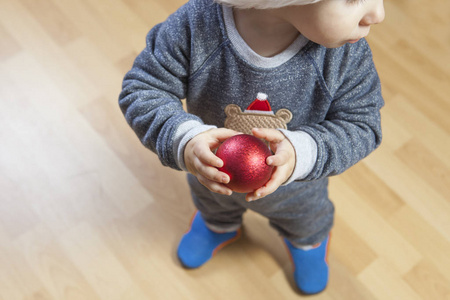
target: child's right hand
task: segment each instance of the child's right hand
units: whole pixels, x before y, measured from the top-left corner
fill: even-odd
[[[230,180],[229,176],[225,172],[220,172],[217,168],[223,167],[223,161],[215,155],[212,151],[219,147],[220,144],[228,138],[240,133],[229,129],[223,128],[219,128],[215,129],[212,129],[199,134],[190,140],[185,147],[184,156],[185,164],[189,172],[198,178],[199,182],[213,192],[226,195],[232,195],[232,190],[225,186]]]

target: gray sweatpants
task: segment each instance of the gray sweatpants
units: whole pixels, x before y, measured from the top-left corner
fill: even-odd
[[[268,218],[270,225],[276,229],[281,235],[296,245],[312,245],[322,242],[328,235],[333,225],[334,213],[334,206],[328,197],[328,178],[310,182],[303,182],[295,181],[285,186],[280,186],[276,192],[256,201],[249,202],[245,201],[245,194],[235,193],[230,196],[217,194],[210,191],[200,183],[194,175],[188,173],[188,179],[194,203],[206,222],[215,228],[221,228],[225,231],[230,228],[239,228],[242,222],[244,213],[248,208]]]

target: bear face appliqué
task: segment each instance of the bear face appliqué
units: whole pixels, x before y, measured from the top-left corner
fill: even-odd
[[[279,109],[276,113],[265,111],[246,110],[243,112],[240,107],[234,104],[230,104],[224,109],[227,117],[224,126],[227,128],[247,134],[251,134],[251,128],[274,128],[287,129],[287,125],[292,119],[293,115],[289,110],[285,109]]]

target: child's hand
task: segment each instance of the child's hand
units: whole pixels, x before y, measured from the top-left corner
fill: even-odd
[[[296,161],[296,157],[294,148],[290,142],[279,130],[273,129],[254,128],[252,132],[254,136],[264,139],[269,142],[270,148],[275,154],[267,158],[267,164],[275,167],[271,179],[262,187],[252,192],[247,194],[246,199],[248,201],[256,200],[266,196],[272,193],[292,175]]]
[[[213,192],[226,195],[232,195],[232,190],[225,186],[230,180],[229,176],[225,172],[220,172],[217,168],[223,167],[223,161],[211,151],[217,148],[224,141],[228,138],[237,134],[239,132],[224,128],[220,128],[218,129],[212,129],[197,135],[188,142],[185,148],[184,156],[185,164],[189,172],[198,178],[199,182]]]

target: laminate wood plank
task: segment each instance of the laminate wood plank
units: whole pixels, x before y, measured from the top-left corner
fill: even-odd
[[[422,261],[410,272],[405,276],[405,280],[412,288],[418,294],[423,298],[438,299],[450,299],[450,281],[446,280],[440,273],[437,269],[436,266],[428,261]]]
[[[378,256],[388,263],[390,268],[400,274],[404,274],[410,270],[414,265],[420,261],[422,255],[397,232],[377,213],[368,205],[360,200],[359,195],[352,190],[345,182],[337,182],[337,180],[331,185],[331,190],[340,195],[339,198],[335,197],[334,200],[338,209],[338,215],[347,220],[351,220],[352,228],[359,236]],[[365,234],[365,232],[370,232],[370,234]]]
[[[40,25],[44,28],[54,41],[59,45],[63,45],[81,36],[81,32],[75,27],[73,23],[69,22],[66,15],[50,0],[19,0],[23,5]]]
[[[378,254],[362,239],[348,223],[340,216],[335,219],[335,225],[332,232],[333,245],[332,252],[334,258],[347,268],[348,272],[350,272],[355,276],[362,272],[366,268],[374,261],[378,258]],[[333,237],[335,236],[339,237],[339,239]]]
[[[448,165],[438,157],[432,154],[422,142],[418,139],[413,139],[401,148],[396,151],[395,154],[399,159],[405,163],[419,176],[439,193],[444,197],[450,194],[450,174],[447,172],[450,167],[450,165]]]
[[[360,163],[357,167],[351,168],[341,178],[351,189],[357,193],[360,200],[367,203],[369,205],[381,216],[387,218],[394,213],[405,204],[401,197],[394,191],[380,178],[369,168],[364,163]],[[364,177],[364,181],[360,179]]]
[[[446,279],[448,281],[450,281],[450,274],[448,271],[450,267],[450,257],[448,254],[450,250],[450,242],[437,230],[426,221],[420,213],[408,206],[406,206],[400,210],[389,220],[389,224],[400,234],[417,250],[418,250],[427,261],[431,261],[434,265]]]
[[[56,238],[47,227],[41,224],[15,240],[14,244],[18,252],[22,254],[26,260],[29,266],[42,281],[42,283],[49,295],[54,299],[100,299],[90,287],[83,276],[68,257],[59,244]]]
[[[10,56],[14,55],[19,52],[20,52],[21,48],[20,44],[16,41],[12,35],[2,26],[0,26],[0,60],[5,60]]]
[[[362,281],[364,281],[366,286],[370,289],[377,299],[383,300],[388,299],[412,299],[416,300],[421,299],[420,295],[413,290],[411,286],[406,283],[403,279],[396,271],[392,269],[390,264],[382,259],[379,259],[357,276]],[[379,275],[383,273],[383,277]]]

